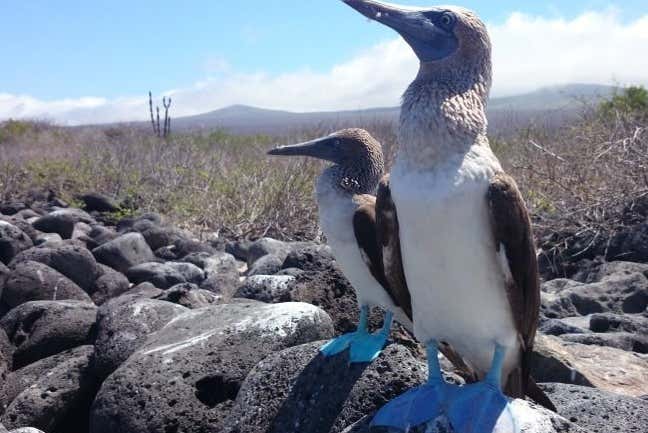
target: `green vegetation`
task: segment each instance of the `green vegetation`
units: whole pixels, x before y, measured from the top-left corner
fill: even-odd
[[[608,118],[612,118],[616,116],[636,117],[646,119],[648,118],[648,90],[641,86],[633,86],[625,88],[621,93],[615,94],[611,99],[601,103],[600,107],[600,111],[602,115]]]

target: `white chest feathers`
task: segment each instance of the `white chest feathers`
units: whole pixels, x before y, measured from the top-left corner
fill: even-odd
[[[488,211],[486,195],[490,179],[499,167],[496,158],[489,158],[490,150],[481,147],[472,150],[466,156],[428,171],[418,171],[406,169],[407,164],[399,161],[392,172],[391,187],[399,218],[401,242],[405,272],[412,299],[415,334],[419,340],[425,342],[432,339],[448,342],[482,374],[489,368],[496,343],[515,349],[517,342],[512,315],[505,289],[505,281],[496,252]],[[516,350],[510,350],[511,358],[505,364],[513,364]]]

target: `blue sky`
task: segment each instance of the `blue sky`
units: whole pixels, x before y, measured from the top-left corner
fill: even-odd
[[[150,89],[157,93],[197,87],[224,79],[260,74],[270,79],[289,74],[326,74],[338,65],[342,65],[364,55],[379,44],[393,41],[397,36],[389,29],[368,21],[337,0],[155,1],[57,1],[35,0],[14,1],[4,0],[0,6],[0,35],[3,66],[0,70],[0,94],[28,97],[41,103],[87,97],[98,98],[96,102],[112,103],[117,99],[140,97]],[[523,2],[510,0],[490,1],[465,0],[461,4],[477,11],[490,26],[504,26],[515,12],[537,19],[571,22],[588,11],[613,15],[616,26],[632,25],[639,18],[648,15],[647,0],[602,1],[596,0],[531,1]],[[422,6],[431,3],[417,0],[400,1],[405,4]],[[325,104],[320,107],[315,104],[312,108],[336,108]]]

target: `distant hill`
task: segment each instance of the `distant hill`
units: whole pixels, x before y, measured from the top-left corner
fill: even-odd
[[[398,107],[393,107],[327,112],[315,112],[301,113],[260,108],[242,105],[236,105],[197,115],[177,118],[173,120],[173,129],[178,131],[223,129],[235,134],[261,134],[282,135],[291,131],[311,128],[323,125],[337,125],[341,126],[354,125],[362,126],[377,121],[395,121],[399,113]],[[552,124],[563,122],[574,115],[578,106],[583,102],[592,102],[611,95],[615,89],[611,86],[575,84],[543,88],[527,94],[492,99],[489,103],[488,112],[491,132],[504,133],[514,127],[524,126],[532,122]]]

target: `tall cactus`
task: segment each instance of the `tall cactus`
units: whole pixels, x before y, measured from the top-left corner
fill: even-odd
[[[169,114],[169,110],[171,106],[172,101],[171,97],[163,97],[162,103],[164,110],[164,122],[161,130],[160,125],[160,107],[158,106],[155,107],[155,115],[154,113],[153,104],[152,93],[153,92],[149,91],[149,108],[152,128],[155,135],[161,138],[166,138],[170,135],[171,131],[171,118]]]

